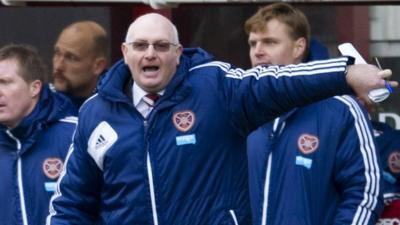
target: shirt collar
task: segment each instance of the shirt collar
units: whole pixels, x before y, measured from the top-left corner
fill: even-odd
[[[137,107],[137,106],[145,95],[149,93],[145,91],[140,87],[138,86],[136,82],[133,82],[132,89],[133,102],[135,107]],[[165,89],[158,92],[158,93],[161,97],[164,94],[165,90]]]

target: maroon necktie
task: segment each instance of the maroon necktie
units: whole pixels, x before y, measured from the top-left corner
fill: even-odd
[[[161,95],[157,94],[149,93],[151,94],[147,94],[143,97],[143,101],[150,107],[152,107],[156,104],[157,100],[161,97],[159,96]]]

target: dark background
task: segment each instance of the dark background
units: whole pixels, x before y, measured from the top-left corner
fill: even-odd
[[[62,5],[52,4],[33,4],[23,7],[16,7],[0,6],[0,46],[9,43],[26,43],[36,46],[50,67],[54,43],[59,33],[66,25],[79,20],[94,20],[104,26],[110,36],[109,43],[111,47],[110,61],[114,62],[121,58],[120,46],[125,36],[126,31],[129,25],[138,15],[155,10],[142,4],[66,4]],[[181,4],[179,7],[157,11],[170,18],[176,25],[180,33],[180,41],[186,47],[195,47],[200,46],[215,55],[218,60],[230,62],[239,67],[248,68],[250,65],[248,53],[247,38],[243,28],[243,24],[247,18],[253,14],[257,9],[266,4]],[[293,3],[306,14],[311,24],[313,36],[327,46],[332,57],[338,56],[337,45],[344,42],[352,42],[367,60],[373,57],[369,52],[369,27],[368,6],[382,4],[378,2],[360,3],[312,3]],[[399,91],[395,90],[389,99],[377,107],[378,111],[372,115],[377,120],[382,113],[391,113],[391,116],[386,118],[386,122],[400,130],[400,102]],[[381,57],[380,61],[383,68],[391,68],[394,72],[393,79],[400,80],[399,57]]]

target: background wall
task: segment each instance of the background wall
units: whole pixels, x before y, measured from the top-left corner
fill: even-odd
[[[106,31],[110,32],[110,11],[109,7],[66,7],[0,7],[0,46],[9,43],[26,43],[37,47],[45,60],[50,64],[53,51],[53,46],[59,34],[64,27],[73,22],[80,20],[93,20],[104,26]]]
[[[327,46],[332,57],[338,56],[337,45],[344,42],[352,42],[368,61],[372,56],[379,56],[383,68],[391,68],[394,72],[393,79],[400,80],[400,33],[396,25],[400,14],[400,7],[388,5],[378,5],[378,1],[369,4],[339,3],[327,2],[299,3],[293,2],[295,6],[300,8],[307,16],[311,24],[313,36]],[[26,43],[36,46],[50,67],[54,43],[60,31],[67,25],[78,20],[94,20],[103,25],[110,35],[111,54],[110,58],[112,63],[121,58],[120,44],[124,39],[126,31],[130,23],[138,16],[146,12],[155,11],[148,6],[141,4],[75,4],[61,5],[37,5],[25,7],[12,7],[0,6],[0,46],[9,43]],[[257,4],[182,4],[175,8],[158,11],[171,19],[176,25],[180,33],[181,43],[186,47],[195,47],[200,46],[215,55],[218,60],[227,61],[244,68],[250,67],[248,52],[247,37],[243,29],[243,22],[264,4]],[[385,121],[400,130],[400,97],[397,89],[388,100],[378,106],[376,112],[372,116],[377,120]]]

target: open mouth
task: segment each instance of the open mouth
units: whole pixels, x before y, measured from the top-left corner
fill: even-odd
[[[155,72],[159,70],[159,67],[157,66],[144,66],[143,69],[144,72]]]

